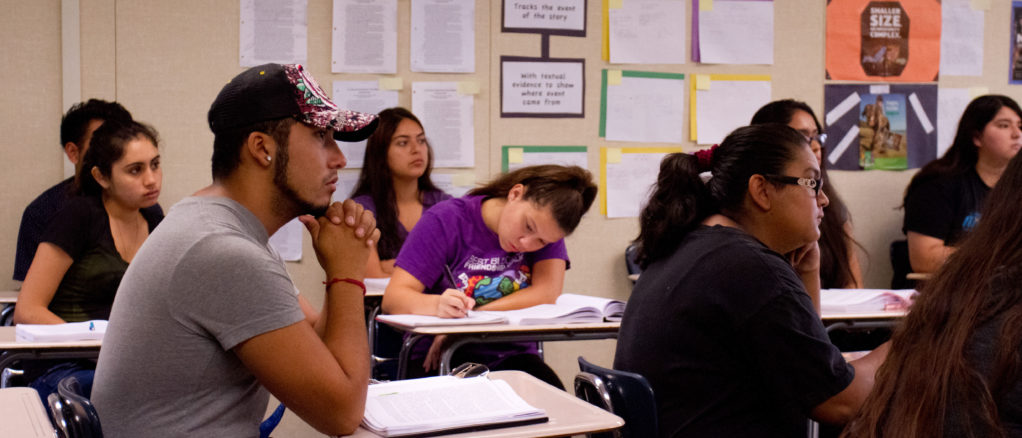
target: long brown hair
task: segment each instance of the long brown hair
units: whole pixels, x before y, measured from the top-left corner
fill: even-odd
[[[938,437],[947,434],[945,420],[951,416],[966,422],[958,428],[968,431],[968,437],[1004,437],[997,408],[1007,391],[1018,378],[1022,355],[1018,349],[1022,339],[1022,287],[1018,283],[1022,269],[1022,218],[1017,211],[1022,202],[1022,157],[1016,156],[1011,161],[1002,177],[987,199],[980,222],[932,279],[925,283],[910,313],[894,333],[890,352],[877,373],[875,386],[858,414],[845,431],[844,437]],[[1002,316],[1003,320],[996,342],[991,375],[985,375],[965,355],[969,342],[978,327]]]
[[[550,206],[554,218],[562,230],[567,234],[573,233],[581,218],[590,207],[596,196],[598,188],[593,182],[591,172],[578,166],[536,165],[521,168],[499,176],[485,185],[469,191],[467,195],[474,196],[481,195],[487,198],[505,198],[515,185],[521,184],[526,188],[523,198],[532,202],[539,206]]]

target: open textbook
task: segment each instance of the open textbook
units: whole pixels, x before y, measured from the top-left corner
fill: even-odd
[[[36,342],[50,342],[96,340],[102,340],[107,326],[107,320],[93,320],[91,321],[57,324],[17,324],[15,330],[16,340]]]
[[[465,318],[445,318],[421,315],[378,315],[377,320],[399,326],[406,327],[452,326],[483,324],[504,324],[527,325],[586,323],[609,321],[620,321],[624,311],[625,302],[606,298],[563,293],[554,304],[543,304],[522,309],[507,311],[470,311]]]
[[[893,290],[877,289],[822,289],[820,297],[822,313],[855,313],[906,310],[911,305],[916,293],[914,289]]]
[[[545,422],[548,418],[545,412],[526,403],[505,381],[489,379],[485,377],[461,378],[449,376],[439,376],[382,383],[369,386],[362,424],[371,431],[385,437],[416,436],[425,436],[442,433],[451,433]]]

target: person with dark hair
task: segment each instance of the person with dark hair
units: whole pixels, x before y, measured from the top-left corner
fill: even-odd
[[[130,123],[132,116],[120,103],[94,99],[72,105],[62,119],[60,129],[60,140],[65,154],[76,169],[75,175],[66,179],[46,190],[30,203],[24,210],[17,239],[13,280],[24,281],[44,232],[50,221],[64,206],[66,200],[71,197],[74,190],[73,183],[81,168],[81,162],[87,150],[94,131],[105,121],[111,120]],[[158,203],[146,208],[146,214],[153,216],[162,216],[163,212]]]
[[[849,365],[828,339],[818,313],[819,275],[818,227],[827,203],[820,167],[804,135],[783,124],[764,124],[739,128],[726,137],[718,147],[692,155],[677,153],[666,156],[649,200],[640,217],[638,260],[644,269],[625,308],[613,368],[641,374],[648,379],[655,394],[662,437],[736,436],[747,437],[801,436],[806,434],[807,416],[826,423],[842,424],[852,416],[870,389],[873,372],[885,355],[887,344]]]
[[[338,109],[300,64],[265,64],[245,70],[223,87],[209,109],[208,123],[214,134],[213,184],[176,204],[138,253],[124,277],[112,311],[96,370],[92,401],[101,417],[105,437],[165,436],[256,436],[271,393],[311,426],[328,435],[351,435],[363,416],[369,377],[368,349],[362,303],[365,287],[362,281],[369,249],[380,236],[372,216],[351,200],[330,204],[340,169],[347,163],[336,142],[365,140],[375,127],[376,116]],[[310,232],[317,259],[326,273],[324,308],[319,314],[296,289],[279,254],[268,244],[269,236],[297,216]]]
[[[1022,377],[1019,366],[1022,361],[1022,220],[1017,209],[1022,203],[1022,157],[1013,157],[988,196],[982,219],[931,279],[922,284],[919,295],[905,319],[895,330],[887,360],[877,373],[874,389],[859,412],[846,429],[844,437],[1022,437]]]
[[[395,259],[410,230],[414,227],[424,212],[437,203],[452,197],[435,186],[430,177],[433,159],[433,154],[419,119],[405,108],[397,107],[383,110],[379,115],[379,126],[367,140],[364,164],[357,184],[351,196],[353,200],[374,213],[382,237],[370,253],[367,277],[389,277],[393,272]]]
[[[156,132],[152,128],[131,120],[124,122],[109,120],[92,133],[91,145],[80,161],[81,168],[75,186],[77,195],[66,199],[63,208],[55,215],[44,233],[18,298],[13,318],[15,324],[52,324],[108,319],[114,298],[125,271],[142,244],[163,218],[163,213],[151,214],[146,208],[156,205],[162,184],[162,172]],[[26,370],[28,379],[44,400],[54,391],[59,378],[81,370],[91,370],[94,366],[91,361],[60,362],[46,364],[50,369],[42,378],[36,378],[43,367],[36,364]]]
[[[553,304],[561,293],[568,262],[567,252],[563,239],[575,229],[595,198],[597,189],[588,170],[575,166],[542,165],[526,167],[501,175],[484,186],[473,189],[464,197],[441,202],[425,213],[409,236],[397,257],[395,271],[383,297],[382,308],[385,313],[430,315],[446,318],[461,318],[470,310],[514,310],[541,304]],[[484,363],[492,369],[519,369],[530,373],[553,385],[563,388],[559,378],[538,356],[536,342],[508,344],[486,344],[463,347],[455,354],[452,365],[468,361]],[[423,375],[436,367],[445,337],[421,341],[413,351],[409,373]]]
[[[905,213],[903,231],[907,235],[909,258],[912,270],[921,273],[934,273],[955,249],[960,239],[965,235],[981,220],[980,212],[990,188],[995,186],[1009,161],[1022,147],[1022,110],[1012,98],[1001,95],[984,95],[974,99],[963,112],[953,143],[942,157],[927,164],[913,177],[906,191],[904,202]]]
[[[822,178],[829,182],[822,189],[830,202],[824,208],[824,218],[820,225],[820,265],[821,285],[823,289],[840,288],[861,288],[863,284],[860,264],[856,252],[859,245],[853,238],[851,216],[836,188],[827,178],[826,164],[824,158],[826,136],[812,109],[806,103],[790,99],[784,99],[771,102],[759,109],[752,118],[751,124],[775,123],[788,125],[803,135],[809,142],[812,150],[819,164]]]

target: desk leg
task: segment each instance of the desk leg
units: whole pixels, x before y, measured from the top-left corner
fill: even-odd
[[[480,341],[478,337],[466,336],[458,336],[454,339],[449,341],[448,345],[444,349],[441,355],[439,366],[439,375],[446,375],[450,374],[451,369],[451,363],[453,356],[457,349],[466,344]]]
[[[397,380],[403,380],[407,378],[407,369],[412,347],[425,335],[415,334],[405,339],[399,354],[399,358]]]

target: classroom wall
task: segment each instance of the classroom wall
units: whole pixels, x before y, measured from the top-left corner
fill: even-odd
[[[206,124],[206,111],[221,86],[242,70],[238,63],[239,1],[81,0],[80,5],[81,96],[72,96],[74,101],[94,97],[120,100],[139,120],[153,124],[161,133],[164,176],[161,204],[166,208],[210,182],[209,170],[212,136]],[[0,246],[0,288],[16,288],[11,276],[17,230],[23,208],[39,193],[64,177],[58,130],[62,111],[62,56],[72,52],[61,48],[61,6],[78,0],[0,0],[0,59],[7,68],[0,69],[0,130],[5,136],[0,142],[1,176]],[[471,169],[436,169],[436,173],[472,172],[479,182],[499,172],[501,145],[588,145],[590,170],[599,175],[599,147],[677,146],[607,142],[598,137],[600,70],[609,66],[601,58],[601,1],[588,1],[587,38],[550,37],[550,57],[586,58],[585,119],[500,119],[499,59],[500,55],[540,56],[540,35],[500,33],[500,1],[476,0],[476,72],[471,74],[427,74],[408,71],[410,0],[398,0],[398,75],[405,80],[399,103],[410,108],[411,81],[477,80],[481,87],[475,98],[475,167]],[[770,66],[660,65],[623,65],[610,67],[662,72],[771,74],[773,98],[796,98],[808,102],[819,115],[823,113],[825,3],[818,0],[775,1],[775,64]],[[856,238],[869,254],[863,259],[866,287],[886,287],[890,282],[889,242],[901,236],[901,194],[913,172],[831,172],[832,184],[839,188],[852,212]],[[567,242],[572,262],[564,290],[625,299],[630,291],[623,261],[623,249],[638,232],[636,219],[606,219],[595,206]],[[1007,85],[1010,2],[994,2],[986,16],[983,77],[942,77],[938,85],[950,87],[982,86],[1022,101],[1021,89]],[[381,76],[329,73],[332,0],[308,0],[308,68],[327,91],[333,80],[367,80]],[[614,341],[586,341],[546,345],[546,356],[568,385],[577,368],[574,360],[579,354],[608,366],[613,356]],[[322,275],[306,236],[304,260],[287,266],[299,288],[316,304],[322,302]],[[278,434],[285,436],[318,436],[290,413]],[[697,147],[687,142],[681,146],[690,153]]]

